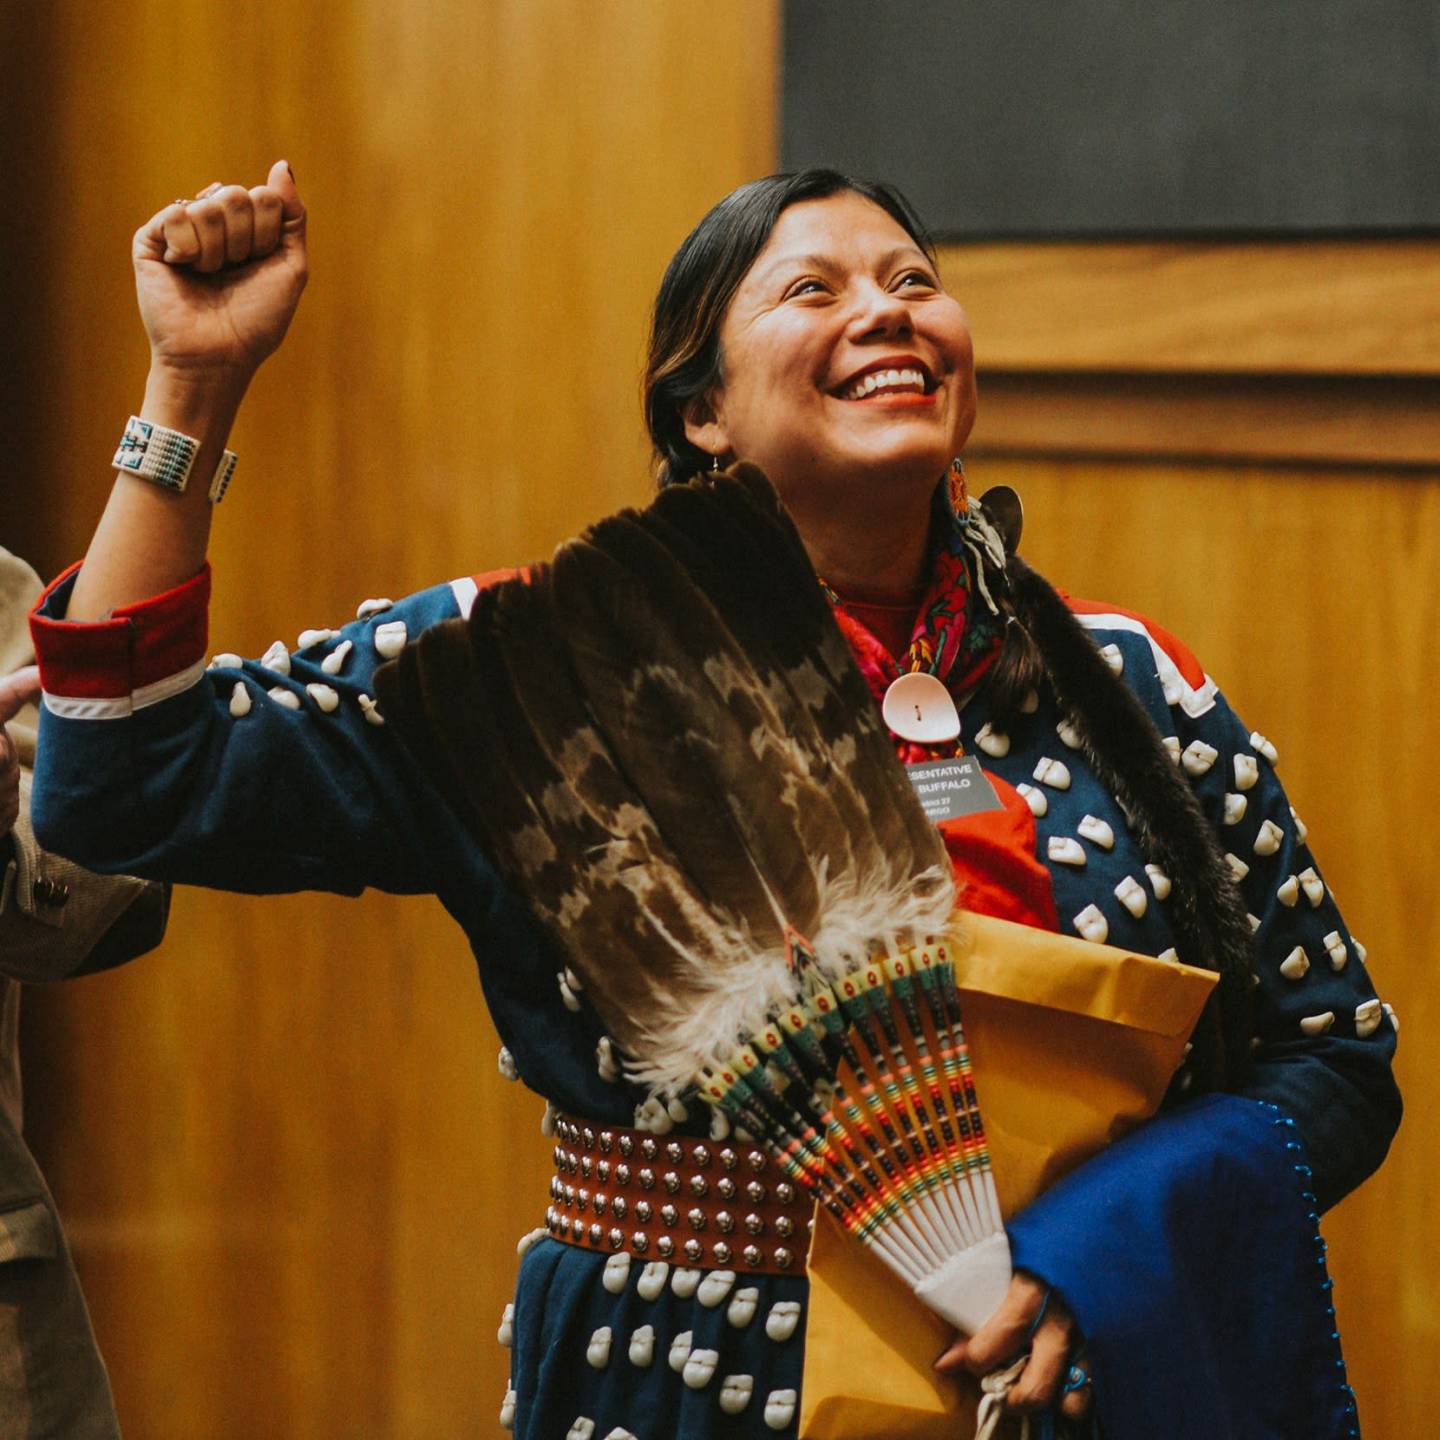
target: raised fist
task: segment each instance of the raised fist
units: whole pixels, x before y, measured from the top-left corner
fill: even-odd
[[[160,210],[135,233],[132,249],[139,304],[155,364],[193,372],[233,372],[247,378],[282,341],[307,279],[306,213],[287,162],[273,164],[265,184],[248,189],[238,185],[211,185],[191,201],[177,201]]]

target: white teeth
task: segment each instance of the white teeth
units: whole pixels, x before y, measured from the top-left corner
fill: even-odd
[[[1047,855],[1052,862],[1079,867],[1086,866],[1086,854],[1079,842],[1069,837],[1050,836],[1047,843]]]
[[[728,1323],[734,1328],[741,1329],[748,1325],[753,1318],[758,1305],[759,1291],[757,1287],[746,1287],[736,1291],[727,1308],[726,1314]]]
[[[407,628],[404,621],[397,620],[376,625],[373,636],[376,651],[383,657],[389,659],[398,655],[405,646],[407,639]]]
[[[1226,793],[1224,800],[1223,824],[1230,826],[1237,824],[1243,819],[1248,807],[1248,801],[1245,795],[1238,793]]]
[[[291,659],[288,651],[282,642],[277,640],[271,644],[264,653],[260,662],[263,667],[282,675],[289,675],[291,668]]]
[[[1303,1033],[1310,1036],[1314,1036],[1322,1034],[1329,1030],[1334,1023],[1335,1017],[1334,1012],[1329,1011],[1306,1017],[1300,1021],[1300,1028]]]
[[[1325,948],[1332,967],[1336,972],[1343,970],[1348,961],[1349,952],[1339,931],[1331,931],[1322,938],[1322,943]]]
[[[547,1101],[540,1122],[540,1131],[543,1136],[551,1137],[555,1134],[557,1126],[558,1112],[552,1102]]]
[[[1366,961],[1368,952],[1362,943],[1352,935],[1351,940],[1354,952],[1363,966]]]
[[[665,1261],[653,1261],[646,1264],[637,1283],[637,1291],[643,1300],[654,1301],[664,1289],[668,1277],[669,1265]]]
[[[1177,950],[1173,947],[1169,947],[1160,953],[1156,958],[1160,960],[1175,963],[1179,963],[1179,956]]]
[[[1181,746],[1177,736],[1167,736],[1163,738],[1162,743],[1172,761],[1178,765],[1181,761]]]
[[[1122,674],[1124,667],[1124,657],[1118,646],[1112,643],[1101,648],[1099,653],[1113,673],[1117,675]]]
[[[1048,812],[1048,800],[1043,792],[1027,783],[1021,783],[1016,787],[1019,794],[1024,798],[1032,813],[1037,818],[1043,817]]]
[[[342,641],[321,663],[321,668],[324,673],[332,675],[339,673],[353,647],[353,642],[347,639]]]
[[[1148,898],[1144,889],[1133,876],[1127,876],[1114,888],[1114,893],[1128,912],[1138,919],[1143,917],[1148,907]]]
[[[773,1430],[782,1430],[789,1426],[794,1417],[798,1397],[795,1389],[771,1391],[767,1398],[764,1413],[765,1425]]]
[[[1246,754],[1234,755],[1233,766],[1235,784],[1237,791],[1248,791],[1257,783],[1259,776],[1258,764],[1253,756]]]
[[[1274,766],[1278,761],[1278,755],[1275,745],[1259,732],[1253,732],[1250,737],[1250,743],[1253,748]]]
[[[701,1281],[702,1272],[696,1268],[678,1267],[674,1270],[671,1280],[671,1290],[678,1298],[687,1299],[694,1295]]]
[[[559,987],[562,1000],[567,1010],[573,1013],[578,1013],[581,1008],[580,1002],[572,988],[566,981],[565,977],[562,975],[557,977]]]
[[[1171,881],[1159,866],[1152,864],[1146,864],[1145,870],[1156,898],[1161,901],[1167,899],[1171,892]]]
[[[1248,864],[1232,853],[1227,852],[1224,857],[1236,882],[1243,881],[1248,874],[1250,868]]]
[[[1325,884],[1313,867],[1307,867],[1297,878],[1309,904],[1314,908],[1318,908],[1325,899]]]
[[[517,1403],[517,1395],[512,1387],[506,1392],[499,1415],[499,1424],[508,1431],[513,1429]]]
[[[1002,758],[1009,753],[1011,741],[1008,735],[993,730],[988,721],[976,733],[974,738],[977,748],[993,758]]]
[[[765,1324],[766,1335],[773,1341],[782,1342],[791,1338],[797,1328],[800,1316],[800,1303],[795,1301],[781,1301],[774,1304],[768,1314]]]
[[[301,702],[298,695],[283,687],[276,686],[267,691],[268,696],[276,703],[286,708],[297,710],[301,708]]]
[[[1063,762],[1047,757],[1042,757],[1037,763],[1033,772],[1033,779],[1059,790],[1068,790],[1071,783],[1070,772]]]
[[[232,690],[229,705],[229,711],[232,716],[239,718],[250,712],[252,703],[250,695],[245,685],[241,682],[236,682]]]
[[[602,1285],[607,1292],[613,1294],[621,1294],[626,1287],[631,1264],[631,1255],[623,1251],[608,1257],[602,1275]]]
[[[1309,968],[1309,961],[1302,947],[1296,946],[1280,964],[1279,968],[1281,975],[1290,980],[1298,980],[1304,977]]]
[[[376,703],[369,695],[361,693],[357,697],[357,701],[362,711],[366,722],[376,727],[383,726],[385,722]]]
[[[1246,919],[1252,934],[1257,933],[1263,923],[1260,918],[1252,913],[1247,912]]]
[[[692,1349],[685,1363],[682,1373],[682,1379],[687,1388],[695,1390],[704,1388],[713,1377],[719,1361],[719,1355],[717,1349]]]
[[[1378,1028],[1384,1015],[1382,1003],[1376,998],[1362,1003],[1355,1011],[1355,1023],[1356,1033],[1359,1038],[1366,1038]]]
[[[750,1375],[741,1374],[724,1377],[719,1398],[719,1405],[723,1412],[730,1415],[740,1414],[747,1406],[753,1394],[753,1379]]]
[[[306,684],[306,692],[321,711],[328,713],[333,712],[339,705],[339,694],[332,686],[316,683]]]
[[[388,598],[372,598],[361,602],[357,609],[357,619],[363,620],[392,607],[394,602]]]
[[[619,1079],[621,1069],[615,1058],[613,1040],[608,1036],[601,1036],[596,1047],[597,1069],[601,1079],[612,1083]]]
[[[608,1365],[612,1340],[612,1331],[609,1326],[597,1328],[593,1333],[586,1352],[587,1361],[593,1368],[602,1369]]]
[[[1295,826],[1297,839],[1300,844],[1305,844],[1308,834],[1308,828],[1300,818],[1293,806],[1290,809],[1290,814]]]
[[[1078,933],[1085,939],[1094,943],[1103,944],[1108,937],[1108,924],[1102,912],[1092,903],[1074,917],[1073,923]]]
[[[215,655],[207,668],[240,668],[243,664],[242,657],[231,652],[222,652]]]
[[[513,1344],[513,1329],[514,1307],[513,1303],[506,1303],[497,1334],[498,1341],[502,1347],[510,1348]]]
[[[653,1362],[655,1333],[653,1326],[647,1324],[636,1329],[632,1334],[628,1351],[629,1360],[634,1365],[642,1368],[647,1367]]]
[[[683,1371],[692,1351],[693,1341],[693,1332],[687,1330],[676,1335],[671,1344],[668,1356],[668,1362],[672,1370],[678,1373]]]
[[[299,634],[297,648],[303,650],[338,637],[339,632],[329,628],[306,629]]]
[[[1076,829],[1081,837],[1106,850],[1113,849],[1115,841],[1113,829],[1108,823],[1092,815],[1085,815]]]
[[[1069,719],[1060,721],[1056,728],[1058,736],[1066,746],[1072,749],[1079,749],[1082,743],[1078,729]]]
[[[1400,1023],[1397,1015],[1393,1007],[1388,1003],[1382,1003],[1382,1009],[1384,1014],[1389,1020],[1393,1030],[1397,1036],[1400,1030]]]
[[[903,388],[917,390],[924,394],[926,384],[923,372],[913,368],[871,371],[852,384],[844,393],[844,398],[850,400],[862,399],[880,389],[892,389]]]
[[[1276,854],[1284,840],[1284,831],[1272,820],[1266,819],[1262,825],[1253,845],[1254,854],[1264,857]]]
[[[595,1432],[595,1422],[588,1417],[580,1416],[574,1421],[566,1435],[566,1440],[593,1440]]]
[[[697,1295],[701,1304],[707,1308],[715,1308],[727,1297],[736,1279],[736,1272],[729,1270],[716,1270],[705,1275],[698,1288]]]
[[[1276,896],[1280,903],[1288,908],[1294,907],[1298,901],[1300,887],[1298,877],[1291,875],[1277,888]]]
[[[1184,751],[1181,758],[1183,767],[1188,775],[1197,778],[1207,773],[1213,765],[1219,753],[1217,749],[1200,740],[1194,740]]]
[[[498,1055],[498,1069],[503,1078],[509,1081],[517,1081],[519,1077],[518,1068],[511,1052],[508,1047],[502,1046]]]

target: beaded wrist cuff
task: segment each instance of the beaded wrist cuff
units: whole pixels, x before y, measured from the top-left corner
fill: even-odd
[[[199,451],[199,442],[177,431],[131,416],[112,462],[113,467],[176,493],[184,492],[195,459]]]
[[[208,492],[208,497],[211,504],[219,504],[226,492],[238,461],[238,457],[235,452],[226,449],[217,467]]]

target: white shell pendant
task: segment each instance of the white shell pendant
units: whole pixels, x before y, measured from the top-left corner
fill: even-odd
[[[956,740],[961,732],[959,713],[945,685],[934,676],[921,672],[913,672],[900,676],[888,686],[882,702],[882,715],[888,727],[903,739],[920,744],[938,744]]]

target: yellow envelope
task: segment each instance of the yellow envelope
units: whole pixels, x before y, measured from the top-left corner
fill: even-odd
[[[977,1087],[1003,1212],[1012,1215],[1074,1167],[1150,1115],[1159,1105],[1217,977],[1213,973],[986,917],[966,915],[954,936],[952,950]],[[803,1440],[955,1440],[973,1420],[979,1393],[967,1381],[935,1374],[930,1365],[952,1338],[952,1330],[822,1210],[818,1214],[808,1264],[810,1282],[800,1434]]]

